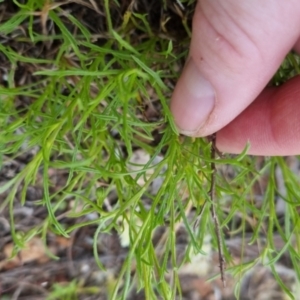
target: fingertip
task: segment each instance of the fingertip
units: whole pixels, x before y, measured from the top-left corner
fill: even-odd
[[[210,82],[206,79],[198,69],[192,58],[188,60],[188,61],[177,84],[174,92],[172,96],[170,108],[174,116],[175,122],[179,131],[183,134],[190,136],[199,136],[200,129],[205,123],[215,105],[215,92],[213,87]]]

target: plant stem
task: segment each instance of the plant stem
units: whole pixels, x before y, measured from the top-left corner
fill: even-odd
[[[212,134],[210,137],[211,141],[211,160],[212,158],[211,167],[211,184],[209,194],[211,202],[212,202],[211,207],[211,211],[212,217],[214,221],[217,240],[219,259],[221,278],[223,285],[223,287],[226,287],[225,270],[225,261],[223,253],[221,230],[216,210],[217,201],[215,196],[216,176],[216,169],[215,162],[217,149],[216,151],[216,134]]]

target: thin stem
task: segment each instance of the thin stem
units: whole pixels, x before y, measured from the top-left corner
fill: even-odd
[[[211,160],[212,158],[211,167],[211,184],[209,193],[210,199],[212,203],[211,207],[211,211],[212,217],[214,221],[217,240],[219,259],[221,278],[224,287],[226,287],[225,270],[226,266],[225,265],[225,261],[223,252],[222,241],[222,234],[216,210],[217,201],[215,196],[216,178],[216,169],[215,162],[217,149],[216,151],[216,134],[214,134],[210,136],[211,142]]]

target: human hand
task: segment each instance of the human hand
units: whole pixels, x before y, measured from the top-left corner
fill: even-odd
[[[240,153],[249,141],[250,145],[249,154],[260,155],[291,155],[300,154],[300,76],[295,77],[280,87],[265,87],[280,65],[286,55],[292,48],[300,52],[300,0],[282,1],[265,1],[255,0],[249,1],[227,0],[200,0],[197,5],[193,20],[193,31],[189,57],[182,74],[177,84],[171,100],[171,110],[174,116],[175,122],[181,133],[191,136],[207,136],[217,131],[217,147],[220,151],[232,153]]]

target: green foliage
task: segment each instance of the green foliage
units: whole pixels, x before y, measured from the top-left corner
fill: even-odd
[[[99,288],[95,287],[89,287],[87,288],[81,287],[81,283],[74,281],[71,282],[67,284],[54,284],[51,293],[48,295],[46,299],[49,300],[63,299],[70,300],[74,300],[79,299],[80,294],[87,294],[91,295],[96,294],[99,292]]]
[[[129,233],[129,251],[113,289],[111,299],[126,298],[135,283],[138,290],[144,290],[146,299],[175,299],[175,295],[181,294],[177,269],[190,259],[190,253],[204,253],[203,246],[208,235],[212,235],[212,245],[216,247],[216,239],[208,195],[210,175],[210,144],[204,139],[194,139],[178,136],[168,105],[172,90],[170,83],[178,78],[178,65],[187,52],[188,39],[176,43],[176,50],[172,41],[155,35],[148,24],[145,15],[128,12],[121,27],[115,29],[109,15],[110,8],[109,1],[105,1],[108,31],[105,42],[101,46],[93,41],[93,37],[89,30],[71,15],[66,16],[77,29],[76,38],[60,19],[64,9],[58,6],[48,11],[48,18],[59,29],[59,33],[45,36],[35,32],[32,12],[42,11],[42,1],[32,0],[23,5],[15,1],[20,7],[19,13],[0,25],[0,32],[7,35],[23,22],[28,22],[29,39],[22,42],[61,41],[60,49],[53,58],[38,58],[19,54],[16,50],[0,44],[0,50],[11,63],[7,87],[0,86],[0,156],[12,159],[31,149],[38,149],[34,157],[17,175],[0,188],[0,192],[7,195],[0,208],[9,205],[11,230],[17,253],[33,235],[41,235],[46,242],[47,231],[67,237],[76,229],[92,224],[97,226],[94,237],[94,256],[100,268],[104,268],[97,252],[97,238],[100,233],[116,230],[121,236],[127,228]],[[230,180],[221,171],[217,175],[217,196],[219,203],[217,209],[222,229],[229,233],[246,236],[251,226],[250,244],[258,243],[262,234],[267,238],[264,250],[254,261],[229,266],[227,272],[239,278],[258,263],[269,266],[282,288],[292,297],[278,275],[274,266],[284,252],[288,252],[299,281],[300,222],[298,213],[299,199],[299,179],[288,168],[284,158],[266,158],[258,170],[255,159],[244,154],[237,156],[228,156],[215,160],[218,168],[229,164],[234,175]],[[27,234],[16,228],[13,211],[18,188],[22,188],[20,202],[25,204],[27,187],[35,184],[39,171],[42,175],[44,195],[35,206],[47,206],[48,216],[44,222]],[[275,172],[277,167],[281,169],[286,187],[284,221],[279,220],[276,214],[275,199],[279,192],[276,187]],[[33,82],[19,87],[14,86],[15,66],[21,62],[37,66]],[[181,262],[176,255],[176,235],[178,224],[184,224],[190,241],[185,256]],[[57,218],[70,197],[74,200],[73,210],[66,212],[69,219],[78,219],[93,212],[98,218],[68,226]],[[299,74],[299,59],[291,53],[274,79],[277,83],[286,80],[294,70]],[[56,285],[47,299],[76,299],[78,284],[72,281],[66,288]],[[146,151],[150,156],[150,160],[135,170],[130,168],[130,159],[137,147]],[[268,182],[261,206],[257,205],[252,189],[259,179],[268,173]],[[53,186],[50,176],[51,170],[63,170],[69,175],[63,187],[51,193]],[[155,231],[167,223],[167,228],[159,255],[152,239]],[[154,103],[159,110],[159,117],[154,121],[147,120],[143,115],[146,103]],[[27,97],[32,100],[25,110],[19,111],[14,104],[17,97]],[[105,200],[109,192],[115,190],[118,200],[109,211],[105,206]],[[148,37],[140,42],[131,37],[130,30],[134,27],[142,31]],[[149,187],[157,177],[163,178],[163,182],[156,194],[149,193]],[[275,232],[279,234],[286,245],[280,250],[276,249],[272,238]],[[171,285],[166,278],[167,270],[171,270],[173,278]],[[226,261],[231,262],[230,252],[225,251]],[[131,266],[135,262],[136,272],[132,277]],[[150,206],[143,200],[145,196],[152,201]],[[157,144],[154,135],[157,131],[160,136]],[[198,218],[198,227],[192,227]],[[195,208],[195,213],[191,215],[191,208]]]

